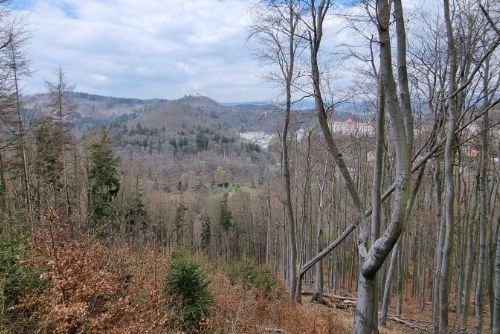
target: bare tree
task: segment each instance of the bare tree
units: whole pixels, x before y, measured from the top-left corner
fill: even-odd
[[[10,42],[7,48],[9,59],[9,66],[12,78],[13,98],[13,103],[17,119],[17,126],[18,148],[22,166],[22,180],[27,211],[27,216],[30,226],[31,232],[33,232],[33,212],[32,207],[30,186],[28,162],[27,158],[25,138],[25,127],[22,112],[22,99],[21,101],[19,82],[23,76],[30,76],[29,64],[24,55],[23,50],[28,38],[23,25],[14,20],[10,25],[8,38]]]
[[[296,58],[302,43],[302,39],[299,30],[299,14],[301,10],[298,1],[291,0],[285,1],[265,1],[257,8],[255,14],[256,22],[252,25],[250,37],[256,41],[260,47],[257,54],[263,62],[276,67],[275,71],[270,73],[269,79],[280,84],[284,91],[285,99],[284,105],[285,118],[281,135],[282,145],[282,164],[285,198],[286,221],[288,229],[288,240],[290,246],[288,264],[289,273],[288,278],[290,297],[296,298],[295,291],[297,287],[297,268],[298,262],[297,247],[296,224],[292,204],[289,149],[289,135],[291,122],[292,100],[293,85],[297,78]]]
[[[71,130],[74,125],[73,123],[76,107],[69,94],[74,90],[74,86],[68,85],[65,73],[62,67],[58,67],[54,72],[56,78],[55,82],[46,82],[48,88],[50,99],[49,109],[51,118],[55,124],[55,131],[57,131],[57,136],[58,140],[56,149],[61,153],[62,162],[64,195],[65,208],[67,217],[70,217],[72,213],[72,203],[71,199],[75,194],[71,194],[70,185],[68,174],[68,162],[65,156],[66,149],[71,135]]]
[[[394,190],[395,197],[390,223],[381,238],[377,236],[377,226],[372,226],[372,242],[370,242],[370,232],[363,205],[350,173],[338,148],[328,123],[328,115],[322,95],[321,88],[321,79],[319,67],[319,55],[323,32],[324,21],[331,3],[323,0],[316,6],[315,2],[308,2],[310,22],[307,26],[309,34],[311,74],[316,109],[321,128],[330,153],[343,177],[352,199],[360,228],[358,246],[360,261],[358,281],[358,294],[354,333],[365,333],[376,331],[377,325],[376,317],[377,313],[376,286],[376,274],[399,237],[403,227],[407,200],[407,193],[410,171],[410,152],[408,148],[408,137],[403,114],[400,109],[396,85],[392,71],[392,61],[389,30],[389,23],[390,9],[387,1],[377,1],[377,11],[380,46],[380,82],[384,88],[385,105],[389,113],[393,127],[393,135],[396,154],[396,180]],[[402,14],[396,19],[403,20]],[[397,46],[404,47],[404,43]]]

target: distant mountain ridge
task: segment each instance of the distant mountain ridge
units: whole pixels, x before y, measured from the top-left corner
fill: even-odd
[[[95,127],[115,122],[135,124],[139,123],[151,128],[177,128],[188,125],[194,125],[231,128],[243,131],[260,130],[270,132],[274,132],[276,125],[276,118],[278,114],[271,105],[264,103],[220,103],[206,96],[194,95],[186,95],[178,99],[143,99],[106,96],[81,92],[69,92],[69,98],[76,105],[75,120],[81,134]],[[25,95],[25,109],[43,114],[49,109],[50,99],[49,94]]]
[[[69,97],[77,106],[77,112],[82,113],[82,102],[96,105],[95,111],[99,112],[102,108],[96,108],[101,105],[106,105],[109,109],[111,105],[134,106],[157,105],[171,101],[178,101],[182,103],[184,102],[192,105],[205,106],[210,105],[210,106],[239,107],[248,107],[252,106],[259,107],[270,106],[270,104],[266,102],[231,102],[227,103],[215,101],[209,97],[200,95],[186,95],[177,99],[170,99],[158,98],[146,99],[122,97],[109,96],[94,94],[83,92],[68,92]],[[35,103],[41,108],[47,104],[49,99],[49,93],[41,93],[39,94],[28,95],[24,96],[27,108],[33,107]],[[101,116],[99,113],[95,116]]]
[[[196,95],[186,95],[178,99],[146,99],[106,96],[81,92],[69,92],[69,98],[76,105],[75,116],[75,122],[80,133],[84,133],[94,128],[116,122],[126,124],[135,125],[139,123],[150,128],[163,128],[173,130],[183,127],[202,126],[212,128],[219,128],[232,129],[237,132],[260,131],[268,133],[276,133],[282,113],[274,104],[263,102],[220,103],[206,96]],[[297,104],[296,117],[298,127],[308,127],[316,124],[314,109],[307,100]],[[25,95],[25,108],[36,113],[45,113],[49,109],[50,99],[48,94]],[[352,114],[341,111],[339,119],[356,118]]]

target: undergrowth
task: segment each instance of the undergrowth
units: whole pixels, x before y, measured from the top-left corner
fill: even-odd
[[[209,281],[206,275],[197,261],[184,251],[176,251],[172,253],[170,266],[165,281],[165,292],[170,297],[170,301],[169,305],[173,308],[178,318],[178,322],[183,329],[189,332],[199,331],[203,329],[205,324],[204,321],[209,314],[209,310],[210,306],[213,302],[213,297],[209,289]]]
[[[227,268],[228,276],[233,283],[241,283],[245,286],[256,288],[262,292],[267,296],[273,291],[278,291],[278,282],[272,273],[270,269],[264,266],[260,266],[247,257],[240,260],[228,263]]]
[[[287,333],[343,333],[349,331],[339,325],[332,312],[326,311],[311,312],[294,304],[280,292],[282,288],[266,269],[262,269],[248,260],[225,266],[214,266],[201,257],[177,256],[165,249],[144,247],[139,250],[128,247],[125,242],[116,242],[116,246],[108,246],[88,236],[71,237],[66,225],[59,226],[52,221],[50,228],[37,231],[36,239],[25,246],[26,258],[19,262],[20,269],[36,268],[37,286],[44,288],[27,290],[8,306],[8,310],[16,315],[14,321],[5,323],[2,332],[10,334],[37,333],[89,334],[100,333],[185,333],[197,329],[199,333],[264,333],[266,328],[282,329]],[[190,288],[186,290],[181,280],[186,277],[191,277]],[[198,325],[202,322],[203,326],[186,326],[191,319]],[[189,307],[195,305],[196,313]],[[228,273],[227,267],[234,268]]]

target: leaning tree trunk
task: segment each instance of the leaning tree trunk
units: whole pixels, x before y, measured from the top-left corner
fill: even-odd
[[[400,240],[396,245],[392,251],[390,262],[386,279],[384,286],[383,298],[382,299],[381,314],[379,323],[382,325],[386,324],[387,317],[390,297],[391,285],[393,273],[396,266],[397,255],[401,242]],[[425,165],[423,165],[420,170],[412,192],[406,211],[406,215],[409,216],[412,211],[423,177],[425,173]]]
[[[396,266],[398,252],[399,250],[399,241],[392,251],[391,257],[387,274],[384,286],[383,294],[382,298],[381,313],[379,321],[380,325],[386,325],[386,323],[388,312],[389,302],[390,296],[391,284],[393,277],[394,270]]]

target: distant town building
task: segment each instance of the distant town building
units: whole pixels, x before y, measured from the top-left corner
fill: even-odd
[[[331,127],[333,133],[339,133],[344,135],[365,136],[371,136],[375,134],[375,129],[370,123],[366,122],[361,122],[355,121],[351,119],[346,120],[348,121],[333,121]]]
[[[262,147],[263,148],[267,148],[270,142],[275,136],[276,135],[266,134],[266,133],[262,131],[257,131],[259,132],[248,132],[240,133],[239,135],[241,139],[247,140]]]
[[[305,130],[302,128],[300,128],[300,129],[296,131],[296,137],[298,142],[301,142],[304,137],[305,133]]]

